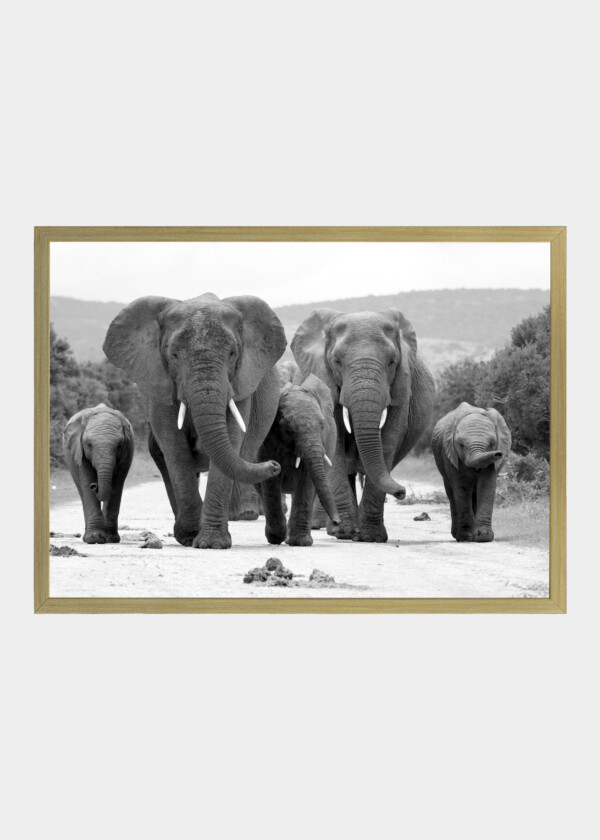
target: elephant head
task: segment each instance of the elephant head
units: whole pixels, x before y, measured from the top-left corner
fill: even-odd
[[[153,405],[171,406],[179,404],[179,427],[189,430],[192,425],[203,449],[218,469],[232,480],[248,483],[258,483],[279,472],[279,465],[272,461],[256,465],[243,460],[234,452],[227,427],[227,411],[231,412],[245,433],[245,426],[236,404],[252,395],[269,369],[273,367],[284,351],[286,340],[282,325],[270,307],[258,297],[238,296],[220,300],[210,293],[186,301],[150,296],[134,300],[119,313],[109,327],[103,348],[109,360],[126,371]],[[186,408],[192,418],[185,423]]]
[[[501,414],[493,408],[485,410],[463,402],[443,419],[442,440],[443,452],[456,469],[461,461],[468,469],[481,470],[494,464],[498,471],[511,449],[511,434]]]
[[[90,489],[94,490],[99,501],[104,502],[110,499],[113,474],[116,464],[124,454],[133,444],[133,430],[128,420],[119,412],[102,403],[93,408],[85,409],[75,414],[68,422],[63,435],[64,446],[70,453],[76,465],[80,466],[84,457],[90,462],[96,472],[97,480],[90,483]]]
[[[405,489],[393,480],[385,463],[382,441],[389,410],[393,410],[399,437],[407,431],[417,348],[416,335],[411,325],[399,310],[391,309],[379,313],[367,312],[344,314],[328,309],[320,309],[313,312],[298,328],[291,345],[295,357],[304,375],[314,373],[328,384],[336,405],[341,405],[344,425],[348,433],[354,435],[362,463],[369,478],[378,489],[399,499],[405,498]],[[338,410],[338,433],[343,432],[339,425]]]
[[[326,477],[325,463],[331,464],[331,458],[334,454],[336,433],[333,412],[333,401],[328,387],[315,375],[311,373],[303,382],[301,376],[294,376],[295,365],[288,363],[289,367],[287,371],[279,369],[280,379],[285,379],[286,375],[291,374],[298,384],[288,381],[281,390],[278,414],[275,421],[280,449],[285,460],[289,462],[289,469],[307,469],[322,505],[333,522],[339,524],[339,518],[331,490]]]

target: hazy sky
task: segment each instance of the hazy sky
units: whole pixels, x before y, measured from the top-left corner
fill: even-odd
[[[183,300],[211,290],[220,297],[239,294],[254,294],[266,299],[272,306],[404,291],[449,288],[550,288],[550,248],[548,243],[198,243],[51,243],[51,294],[90,300],[127,302],[142,295],[165,295]]]

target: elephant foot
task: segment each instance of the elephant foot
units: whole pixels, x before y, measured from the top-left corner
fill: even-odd
[[[285,525],[281,528],[275,528],[265,527],[265,535],[269,544],[278,545],[284,542],[286,538],[286,530]]]
[[[230,534],[226,525],[212,528],[206,526],[202,528],[200,532],[194,539],[192,544],[193,548],[204,549],[222,550],[231,548],[232,542]]]
[[[190,528],[182,525],[176,522],[174,526],[174,535],[176,540],[182,545],[188,547],[192,546],[196,537],[198,534],[198,528]]]
[[[459,542],[469,542],[473,541],[473,534],[471,531],[467,531],[457,530],[454,536],[455,540]]]
[[[311,529],[318,530],[327,527],[327,516],[324,511],[323,513],[314,514],[311,525]]]
[[[337,526],[330,521],[327,524],[327,533],[339,540],[343,540],[360,541],[360,532],[356,523],[347,519],[343,519]]]
[[[475,530],[473,537],[474,542],[490,542],[494,540],[494,533],[491,527],[487,526],[478,526]]]
[[[384,543],[388,541],[388,534],[383,522],[379,523],[361,523],[360,530],[360,540],[363,542],[371,542]]]
[[[259,519],[259,514],[258,510],[254,509],[248,509],[239,513],[238,520],[243,521],[253,521]]]
[[[313,545],[313,540],[310,534],[291,534],[286,541],[289,546],[300,547],[309,547]]]
[[[118,532],[112,531],[105,531],[106,543],[118,543],[121,541]]]
[[[82,539],[85,543],[90,544],[104,544],[110,541],[107,534],[103,530],[97,529],[91,529],[85,531]]]

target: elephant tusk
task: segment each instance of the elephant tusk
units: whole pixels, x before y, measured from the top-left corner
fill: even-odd
[[[246,431],[246,427],[243,419],[232,397],[229,401],[228,405],[230,409],[233,416],[244,434]]]
[[[382,413],[379,425],[379,429],[382,429],[386,421],[387,417],[388,409],[386,408],[385,407]]]
[[[178,425],[178,429],[182,429],[185,417],[186,411],[186,406],[184,402],[181,402],[180,405],[177,424]]]
[[[346,406],[343,406],[343,421],[346,428],[349,434],[352,434],[352,432],[348,410]]]
[[[299,457],[297,457],[295,462],[295,466],[296,470],[300,465],[301,461],[301,458]]]
[[[324,454],[324,459],[326,464],[331,467],[333,466],[331,461],[327,455],[328,454]]]

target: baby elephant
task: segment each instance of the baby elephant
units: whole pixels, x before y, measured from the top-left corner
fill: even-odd
[[[129,421],[119,412],[101,403],[95,407],[82,410],[73,416],[68,422],[63,435],[65,457],[82,502],[85,521],[85,532],[82,539],[87,543],[106,543],[119,542],[118,517],[124,483],[132,462],[134,450],[134,435]]]
[[[497,473],[510,452],[511,444],[511,433],[499,412],[492,408],[485,410],[464,402],[439,420],[433,431],[432,448],[437,466],[443,478],[445,490],[450,502],[452,523],[451,534],[458,541],[488,542],[493,540],[492,519]]]
[[[287,362],[279,372],[282,384],[278,412],[270,430],[259,452],[259,459],[276,460],[281,466],[281,473],[258,486],[262,495],[266,521],[265,533],[269,544],[281,544],[284,540],[291,546],[310,546],[313,542],[310,532],[315,490],[323,506],[335,524],[340,522],[327,477],[336,446],[336,428],[333,416],[333,404],[329,388],[313,373],[303,380],[298,367]],[[286,541],[286,520],[282,504],[282,492],[293,496]]]

